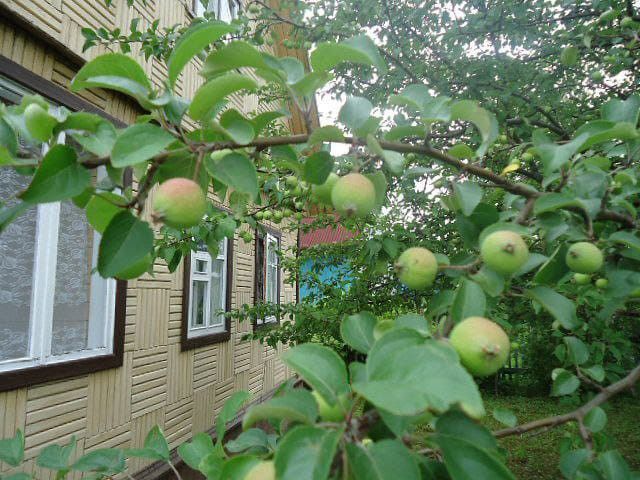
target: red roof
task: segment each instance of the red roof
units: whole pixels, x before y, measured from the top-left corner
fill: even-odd
[[[357,234],[357,232],[351,231],[342,226],[341,224],[337,223],[338,218],[336,215],[336,224],[307,232],[301,232],[300,239],[300,248],[304,249],[315,245],[324,244],[339,243],[354,238]],[[305,218],[301,223],[308,224],[313,222],[315,218]]]

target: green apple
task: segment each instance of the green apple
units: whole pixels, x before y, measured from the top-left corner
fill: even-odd
[[[487,266],[493,270],[504,275],[509,275],[514,273],[522,267],[527,262],[529,255],[528,247],[520,235],[514,232],[507,230],[503,230],[494,232],[487,236],[482,243],[480,250],[482,259]]]
[[[422,290],[432,285],[436,277],[438,266],[437,260],[431,251],[422,247],[411,247],[403,252],[398,258],[394,266],[399,280],[406,286],[415,290]]]
[[[335,209],[342,215],[346,217],[366,217],[375,208],[376,202],[376,193],[374,184],[365,176],[359,173],[350,173],[338,179],[333,188],[331,194],[332,203]]]
[[[185,178],[172,178],[161,184],[153,200],[154,217],[169,226],[175,228],[188,228],[197,225],[205,214],[207,206],[206,196],[198,184],[192,180]]]
[[[609,281],[608,283],[608,279],[604,278],[598,278],[595,282],[596,287],[602,289],[603,289],[607,288]]]
[[[567,252],[565,260],[568,267],[573,271],[578,273],[587,274],[596,272],[602,267],[603,261],[603,255],[599,248],[593,244],[588,242],[578,242],[571,245]]]
[[[567,46],[562,50],[560,58],[561,63],[566,66],[572,66],[576,64],[578,60],[579,53],[579,49],[575,46]]]
[[[577,273],[576,272],[573,276],[573,281],[578,285],[585,285],[589,284],[591,280],[591,276],[587,274]]]
[[[496,323],[483,317],[468,317],[453,327],[449,339],[451,344],[457,352],[463,365],[472,375],[482,377],[491,375],[498,371],[505,363],[508,358],[510,347],[510,341],[504,330]]]
[[[287,176],[285,179],[285,185],[288,187],[293,188],[297,187],[299,182],[298,181],[297,177],[296,177],[292,175],[291,176]]]

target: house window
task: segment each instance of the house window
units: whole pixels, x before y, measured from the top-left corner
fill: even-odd
[[[258,231],[256,235],[255,292],[255,303],[280,304],[280,277],[281,277],[279,260],[280,238],[272,233],[263,234]],[[257,325],[276,322],[277,318],[273,315],[269,315],[264,318],[259,318],[255,321]]]
[[[0,374],[24,369],[59,365],[72,361],[83,360],[114,353],[114,338],[116,290],[116,280],[102,278],[95,272],[100,237],[88,224],[84,212],[69,201],[35,205],[12,222],[0,236]],[[5,167],[0,170],[0,201],[9,207],[16,202],[13,195],[28,186],[31,179]],[[8,79],[0,76],[0,100],[4,103],[17,103],[24,94],[31,93]],[[105,361],[105,367],[114,366]],[[62,134],[57,140],[64,142]]]
[[[232,265],[232,242],[226,238],[220,244],[217,257],[213,258],[205,247],[191,253],[185,264],[185,278],[184,297],[186,302],[184,306],[183,331],[183,349],[229,340],[230,332],[230,319],[224,314],[230,310],[231,303]]]
[[[206,1],[200,0],[194,0],[193,5],[193,11],[195,16],[198,17],[204,16],[205,12],[211,12],[215,18],[226,22],[230,22],[238,17],[240,10],[240,2],[236,0],[210,0]]]

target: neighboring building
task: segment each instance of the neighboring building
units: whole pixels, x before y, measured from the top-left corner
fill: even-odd
[[[351,267],[346,260],[329,258],[309,258],[300,265],[299,297],[301,301],[320,294],[317,284],[322,283],[326,284],[333,283],[341,284],[344,289],[348,288]],[[299,245],[300,251],[319,245],[324,245],[344,242],[355,237],[357,233],[347,229],[337,222],[338,218],[336,214],[336,224],[311,230],[307,232],[300,232]],[[303,224],[313,224],[314,218],[305,218]],[[310,281],[306,278],[312,274],[316,280]]]
[[[66,443],[73,435],[77,438],[79,455],[101,447],[140,447],[149,429],[157,424],[163,428],[173,449],[196,433],[213,429],[215,416],[232,392],[246,389],[257,399],[267,395],[290,375],[273,348],[240,339],[256,325],[213,315],[217,307],[233,308],[261,300],[295,302],[295,288],[285,283],[275,251],[296,245],[295,234],[282,233],[276,225],[269,225],[269,234],[248,244],[237,237],[226,242],[215,260],[205,252],[194,253],[172,275],[161,261],[154,266],[155,276],[146,275],[132,282],[105,280],[92,273],[98,239],[85,220],[84,214],[69,202],[35,206],[0,235],[0,438],[13,436],[17,428],[25,432],[27,465],[33,468],[35,456],[49,443]],[[135,1],[134,12],[121,0],[108,9],[102,0],[0,0],[0,102],[16,103],[24,93],[37,92],[59,106],[99,113],[123,126],[134,121],[139,112],[135,104],[119,94],[101,89],[74,95],[67,88],[76,71],[87,60],[104,51],[96,48],[83,55],[82,26],[127,29],[133,17],[142,17],[140,28],[159,17],[162,27],[184,22],[203,10],[199,2],[191,4],[176,0]],[[26,184],[28,178],[0,168],[0,199],[5,199]],[[178,93],[189,98],[202,82],[194,63],[186,68],[177,86]],[[242,5],[234,0],[212,0],[209,5],[225,20],[234,17]],[[163,80],[167,69],[159,60],[139,61],[156,85]],[[235,105],[249,112],[258,108],[257,97],[236,98]],[[296,133],[304,132],[301,116],[293,114],[289,127]],[[129,471],[139,471],[148,464],[133,459]],[[304,55],[277,46],[277,55]]]

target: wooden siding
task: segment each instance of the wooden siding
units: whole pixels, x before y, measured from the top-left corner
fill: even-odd
[[[266,394],[291,375],[278,356],[278,351],[255,342],[245,342],[240,339],[251,327],[249,322],[232,321],[230,341],[182,352],[180,346],[183,276],[181,267],[172,275],[160,260],[154,268],[154,276],[148,275],[129,283],[127,294],[124,361],[122,367],[73,378],[0,393],[0,438],[12,436],[18,428],[26,433],[26,469],[45,479],[51,475],[35,467],[35,456],[46,445],[68,441],[73,434],[78,440],[77,455],[105,447],[140,447],[149,428],[157,424],[164,429],[172,448],[190,438],[193,434],[210,429],[225,400],[238,389],[249,390],[255,398]],[[101,52],[98,48],[82,55],[81,25],[127,28],[132,16],[142,16],[144,25],[159,17],[162,25],[170,25],[187,19],[186,9],[179,1],[147,0],[147,7],[133,13],[120,1],[117,7],[105,8],[99,0],[7,0],[0,0],[3,7],[8,8],[40,30],[61,42],[77,55],[89,59]],[[66,88],[75,72],[68,59],[30,33],[0,17],[0,54],[21,65],[47,80]],[[236,237],[234,241],[232,308],[253,302],[255,246]],[[120,95],[101,90],[81,93],[83,98],[124,122],[131,123],[139,112],[137,106]],[[197,65],[187,66],[178,86],[179,93],[190,97],[203,80],[197,75]],[[154,82],[158,85],[167,73],[161,62],[139,60]],[[281,302],[295,300],[295,290],[282,277]],[[256,110],[257,102],[254,97],[235,100],[236,106],[246,111]],[[295,232],[282,236],[282,248],[286,249],[296,245]],[[148,465],[142,460],[132,460],[129,471],[134,472]],[[303,127],[299,117],[289,123],[298,134]],[[9,473],[3,463],[2,474]]]

